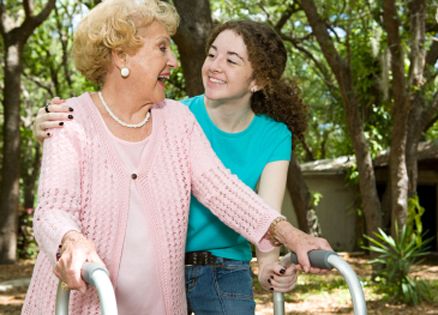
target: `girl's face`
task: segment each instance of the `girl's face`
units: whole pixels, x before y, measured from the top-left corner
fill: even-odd
[[[216,38],[213,42],[210,47],[202,68],[202,77],[206,98],[213,100],[244,100],[249,102],[251,94],[251,89],[256,88],[256,84],[253,78],[253,72],[252,67],[248,59],[248,52],[242,37],[231,30],[223,30]]]

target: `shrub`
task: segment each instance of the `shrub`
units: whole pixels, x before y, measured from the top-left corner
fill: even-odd
[[[366,249],[377,254],[376,258],[370,261],[376,271],[376,276],[374,280],[380,284],[379,289],[386,295],[404,303],[414,305],[419,303],[424,300],[431,300],[431,292],[427,283],[413,278],[409,275],[412,266],[421,261],[423,257],[427,255],[427,246],[431,239],[423,240],[424,234],[422,230],[421,219],[424,209],[419,205],[417,196],[410,201],[409,206],[408,220],[404,226],[400,229],[396,223],[395,228],[395,233],[394,237],[385,233],[380,227],[373,237],[365,236],[371,245],[363,247]]]

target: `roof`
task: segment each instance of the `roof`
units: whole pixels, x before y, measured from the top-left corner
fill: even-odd
[[[346,170],[354,166],[356,161],[354,156],[342,156],[332,159],[325,159],[308,162],[300,164],[303,174],[309,175],[313,174],[326,175],[344,174]],[[430,141],[422,142],[418,145],[418,161],[433,160],[438,160],[438,139]],[[389,150],[385,150],[378,156],[374,159],[373,163],[375,167],[384,167],[388,165],[389,154]]]
[[[325,174],[329,175],[338,174],[344,174],[346,170],[354,166],[356,161],[354,156],[343,156],[336,158],[332,159],[328,159],[318,160],[310,162],[300,164],[301,169],[304,174]]]
[[[420,142],[417,148],[418,158],[417,156],[418,161],[433,160],[438,160],[438,139],[428,141]],[[373,161],[375,166],[379,167],[383,167],[388,165],[389,154],[389,150],[385,150]]]

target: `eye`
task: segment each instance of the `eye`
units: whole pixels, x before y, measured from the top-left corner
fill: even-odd
[[[163,52],[166,52],[167,50],[167,46],[166,45],[162,45],[158,48]]]
[[[231,59],[227,59],[227,63],[228,62],[232,64],[235,65],[239,64],[237,62]]]
[[[207,57],[209,58],[213,58],[216,56],[212,53],[208,53]]]

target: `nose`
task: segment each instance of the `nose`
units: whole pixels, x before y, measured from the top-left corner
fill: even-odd
[[[176,68],[180,65],[179,64],[176,58],[174,53],[170,51],[169,54],[168,61],[167,63],[170,68]]]
[[[210,71],[215,72],[221,72],[222,70],[222,58],[218,57],[217,57],[212,60],[211,59],[210,66]]]

